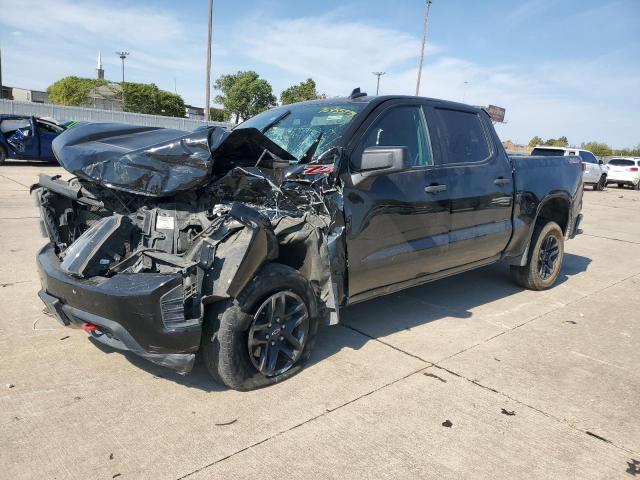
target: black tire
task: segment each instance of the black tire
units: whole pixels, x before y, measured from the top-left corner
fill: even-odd
[[[597,191],[603,191],[605,188],[607,182],[606,177],[606,175],[602,175],[599,180],[598,182],[593,185],[593,189]]]
[[[516,283],[527,289],[534,290],[545,290],[551,288],[555,282],[560,272],[562,266],[564,254],[564,235],[559,225],[554,222],[550,221],[546,223],[537,223],[531,240],[527,263],[524,267],[516,266],[511,266],[511,274]],[[546,257],[542,257],[543,251],[543,247],[551,236],[549,243],[557,243],[557,255],[553,263],[553,268],[547,268],[549,263],[542,263]],[[551,270],[547,277],[547,270]],[[544,274],[540,271],[544,269]]]
[[[624,183],[617,183],[617,187],[620,188],[624,188]]]
[[[214,379],[233,389],[243,391],[254,390],[286,380],[301,371],[309,359],[314,345],[319,324],[319,316],[317,299],[310,284],[297,270],[281,264],[271,263],[262,268],[238,297],[215,305],[211,309],[204,327],[201,350],[204,362],[208,370]],[[306,332],[303,336],[304,341],[293,364],[284,370],[271,375],[260,372],[251,357],[249,342],[252,327],[258,320],[255,316],[266,300],[281,292],[304,303],[307,314],[305,322]],[[279,360],[288,358],[276,353]]]
[[[7,153],[3,146],[1,144],[0,147],[0,165],[4,164],[7,158]]]
[[[637,183],[632,185],[632,189],[635,190],[640,190],[640,179]]]

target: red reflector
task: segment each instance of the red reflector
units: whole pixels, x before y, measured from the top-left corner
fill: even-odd
[[[637,167],[631,167],[627,169],[628,171],[635,172],[639,171],[639,168]]]
[[[97,325],[88,323],[86,323],[82,325],[82,329],[87,332],[91,332],[99,330],[99,328]]]

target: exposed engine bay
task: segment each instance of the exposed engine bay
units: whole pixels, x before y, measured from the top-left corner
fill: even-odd
[[[202,322],[206,304],[237,296],[265,262],[276,261],[295,268],[308,279],[320,300],[327,323],[338,323],[338,309],[343,293],[344,251],[342,199],[340,190],[330,173],[339,151],[328,152],[312,165],[293,164],[291,155],[255,129],[229,131],[218,127],[203,128],[188,134],[172,130],[102,124],[77,127],[53,145],[56,156],[64,167],[76,177],[69,180],[43,175],[32,189],[40,210],[42,232],[51,241],[64,273],[81,279],[108,278],[115,275],[152,274],[180,275],[183,283],[162,297],[162,316],[166,328],[179,329]]]

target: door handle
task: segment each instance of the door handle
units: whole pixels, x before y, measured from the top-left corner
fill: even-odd
[[[497,185],[506,185],[512,182],[511,181],[511,180],[507,178],[499,177],[494,180],[494,183]]]
[[[432,185],[425,187],[425,192],[434,194],[436,193],[443,192],[447,190],[447,185],[437,184],[439,185]]]

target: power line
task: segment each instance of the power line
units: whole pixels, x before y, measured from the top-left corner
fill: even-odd
[[[372,72],[372,74],[377,76],[377,84],[376,91],[376,95],[377,97],[379,93],[380,79],[381,76],[386,74],[386,72]]]
[[[432,5],[432,0],[426,0],[426,10],[424,20],[423,36],[421,50],[417,81],[416,88],[416,96],[420,95],[419,94],[424,57],[424,53],[426,41],[427,33],[428,19],[431,3]]]

